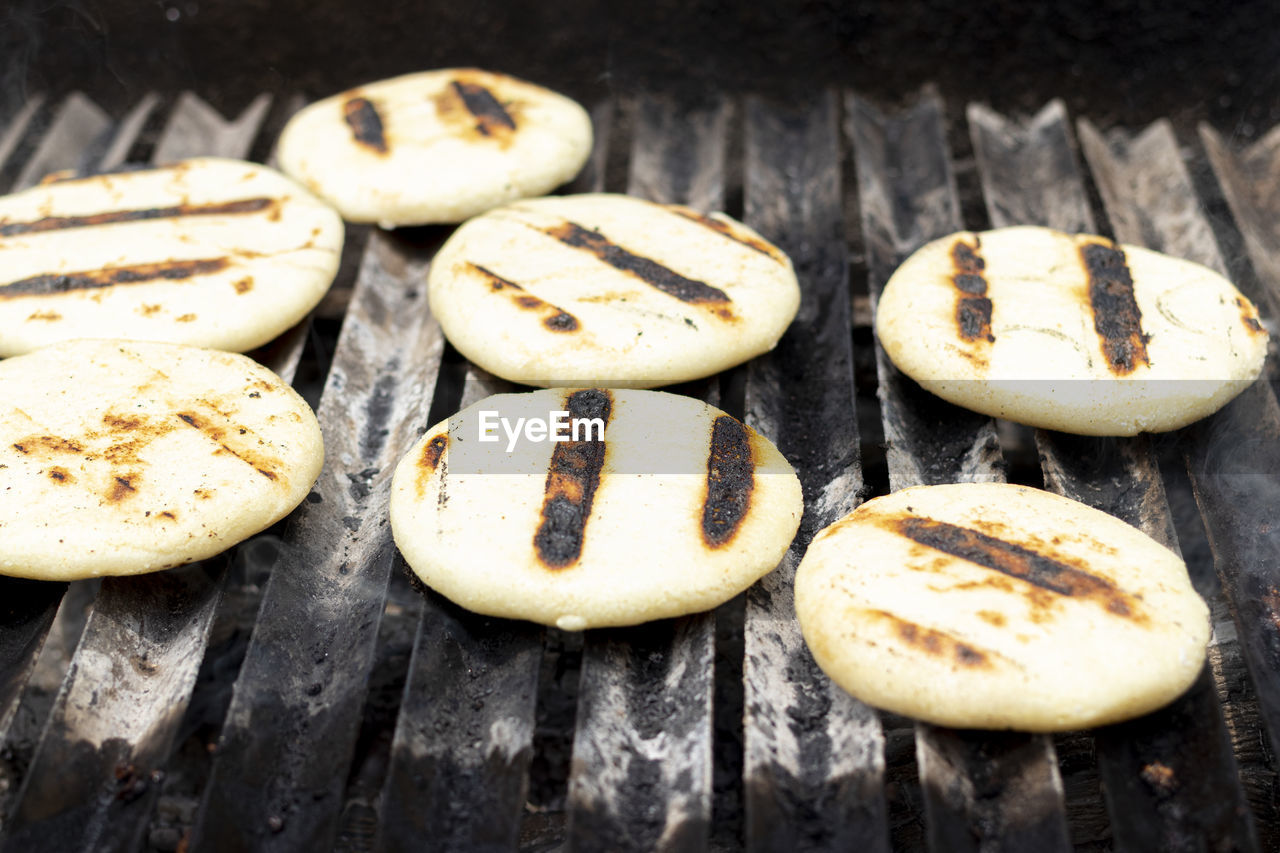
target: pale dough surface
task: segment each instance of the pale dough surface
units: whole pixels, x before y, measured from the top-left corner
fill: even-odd
[[[870,501],[816,536],[796,572],[796,609],[802,632],[819,665],[837,684],[869,704],[948,727],[1056,731],[1097,726],[1141,715],[1172,701],[1192,684],[1204,662],[1209,633],[1208,609],[1192,587],[1183,562],[1175,554],[1122,521],[1064,497],[1005,483],[914,487]],[[985,552],[1003,571],[983,563]],[[959,557],[946,543],[961,543]]]
[[[301,320],[324,297],[338,269],[344,235],[342,221],[330,207],[284,175],[252,162],[200,157],[158,167],[54,181],[0,199],[0,356],[16,355],[61,340],[99,337],[160,341],[244,352],[266,343]]]
[[[0,562],[0,574],[50,580],[145,573],[212,556],[283,518],[306,496],[320,470],[325,452],[317,421],[307,403],[270,371],[242,355],[159,343],[87,340],[59,344],[0,362]]]
[[[503,378],[537,386],[601,385],[648,388],[712,375],[772,349],[797,313],[801,293],[789,258],[749,228],[721,214],[702,215],[682,206],[658,204],[622,195],[592,194],[519,201],[466,222],[444,245],[431,267],[428,286],[432,310],[451,342],[471,360]]]
[[[1139,316],[1137,332],[1144,336],[1145,358],[1135,358],[1130,370],[1111,365],[1098,324],[1116,321],[1114,309],[1095,312],[1091,301],[1090,274],[1082,259],[1086,245],[1113,246],[1102,237],[1069,234],[1038,227],[1017,227],[979,233],[963,232],[932,242],[910,256],[889,279],[876,310],[876,333],[893,363],[929,391],[972,410],[1034,426],[1088,435],[1126,435],[1173,430],[1213,413],[1260,375],[1269,340],[1253,305],[1223,277],[1198,264],[1127,245],[1120,246]],[[990,326],[970,341],[960,332],[957,301],[971,297],[954,282],[959,271],[954,254],[958,243],[974,248],[983,261]]]
[[[575,177],[591,152],[593,133],[590,117],[580,105],[562,95],[510,76],[462,67],[417,73],[371,83],[311,104],[293,116],[281,135],[278,154],[282,169],[331,202],[348,221],[374,223],[386,227],[457,222],[514,199],[542,195]]]
[[[548,410],[563,410],[569,391],[559,389],[489,397],[430,429],[397,467],[393,480],[390,512],[394,538],[410,567],[430,587],[464,607],[483,614],[529,620],[570,630],[633,624],[707,610],[728,600],[778,565],[797,529],[803,509],[800,485],[789,463],[766,438],[738,424],[749,447],[752,481],[745,508],[729,535],[712,544],[704,532],[711,436],[720,411],[690,398],[656,392],[611,390],[612,409],[604,435],[606,451],[577,558],[559,566],[549,566],[535,540],[545,519],[553,444],[524,444],[525,452],[507,455],[505,442],[477,445],[479,410],[500,411],[504,417],[547,417]]]

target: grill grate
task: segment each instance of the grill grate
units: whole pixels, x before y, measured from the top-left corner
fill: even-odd
[[[256,586],[239,568],[271,539],[257,539],[218,559],[157,575],[67,586],[0,579],[0,814],[4,850],[174,848],[294,850],[436,847],[447,849],[772,849],[1265,849],[1280,837],[1271,751],[1280,732],[1280,538],[1271,526],[1280,502],[1280,418],[1273,372],[1215,417],[1166,439],[1097,440],[1035,431],[1034,446],[1045,487],[1118,515],[1175,549],[1197,531],[1175,527],[1165,488],[1193,488],[1218,572],[1192,572],[1215,618],[1210,664],[1190,692],[1168,709],[1129,723],[1069,736],[957,732],[874,712],[829,684],[805,649],[793,617],[790,582],[808,539],[866,497],[879,447],[859,442],[856,410],[879,409],[890,486],[1006,478],[1008,436],[994,421],[942,403],[899,374],[857,325],[863,268],[872,304],[893,267],[918,246],[966,224],[941,101],[928,90],[913,106],[888,114],[855,96],[823,93],[785,105],[765,100],[684,102],[660,95],[596,108],[597,150],[572,190],[614,189],[706,210],[734,206],[741,185],[743,218],[793,256],[805,293],[799,316],[774,352],[722,376],[677,389],[721,405],[773,439],[799,471],[808,505],[798,538],[776,572],[715,613],[571,638],[557,631],[471,615],[430,593],[410,593],[385,520],[391,467],[428,424],[509,385],[467,364],[446,345],[425,304],[424,273],[447,230],[349,231],[364,256],[345,267],[321,314],[346,312],[318,407],[329,455],[319,484],[286,526],[228,708],[197,669],[217,670],[218,621],[257,603]],[[1205,126],[1199,135],[1214,175],[1195,182],[1168,122],[1134,135],[1078,123],[1082,171],[1065,108],[1057,101],[1026,121],[1011,121],[979,105],[967,110],[977,180],[990,224],[1036,223],[1088,232],[1105,220],[1116,237],[1227,270],[1218,240],[1246,252],[1233,272],[1273,319],[1280,300],[1280,130],[1239,154]],[[0,133],[0,174],[16,189],[53,170],[113,167],[149,145],[155,159],[264,150],[297,99],[275,109],[265,95],[229,122],[187,92],[167,110],[150,94],[117,122],[79,94],[52,108],[35,98]],[[528,779],[569,734],[543,731],[552,659],[575,660],[580,649],[581,671],[566,788],[530,813]],[[187,790],[202,792],[198,811],[163,798],[194,708],[214,709],[220,745]],[[289,378],[304,360],[305,324],[258,356]],[[874,358],[877,399],[854,387],[855,354]],[[1231,217],[1212,224],[1198,197],[1219,188]],[[389,650],[396,632],[414,638],[408,663]],[[399,697],[373,709],[371,679]],[[712,674],[728,657],[741,682]],[[625,187],[613,185],[611,165],[625,163]]]

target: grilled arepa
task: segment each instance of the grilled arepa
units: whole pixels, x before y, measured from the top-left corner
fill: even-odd
[[[621,195],[591,194],[518,201],[464,223],[442,248],[431,267],[428,284],[431,308],[451,342],[472,361],[503,378],[538,386],[608,385],[614,387],[653,387],[711,375],[773,348],[797,312],[801,293],[789,258],[746,226],[720,214],[703,215],[685,207],[659,204]]]
[[[39,579],[60,580],[150,572],[211,556],[283,518],[305,497],[322,467],[323,445],[316,418],[304,400],[272,373],[243,355],[160,343],[88,340],[58,344],[0,362],[0,551],[0,574]]]
[[[176,343],[243,352],[266,343],[302,319],[322,298],[337,272],[344,235],[341,220],[332,209],[282,174],[255,163],[200,157],[162,166],[83,177],[61,178],[0,199],[0,256],[5,261],[0,283],[0,356],[16,355],[57,341],[105,336]]]
[[[384,227],[458,222],[507,201],[544,194],[577,175],[593,147],[591,118],[576,102],[546,89],[505,75],[464,68],[416,73],[373,83],[318,101],[295,114],[281,134],[278,155],[282,168],[335,206],[348,221],[376,223]]]
[[[1208,609],[1192,587],[1181,558],[1128,524],[1090,507],[1047,492],[1005,483],[913,487],[866,503],[816,536],[796,571],[795,604],[802,632],[819,665],[837,684],[871,705],[948,727],[1057,731],[1097,726],[1141,715],[1172,701],[1193,683],[1204,662],[1209,633]]]
[[[720,410],[686,397],[647,391],[582,389],[493,396],[430,428],[398,466],[393,478],[390,516],[395,540],[410,567],[426,584],[463,607],[487,615],[529,620],[570,630],[632,624],[706,610],[728,600],[777,565],[797,530],[803,507],[799,482],[787,461],[768,440]],[[532,440],[559,432],[569,441]]]
[[[1267,351],[1268,336],[1253,305],[1223,277],[1198,264],[1089,235],[1073,235],[1038,227],[1014,227],[979,233],[963,232],[932,242],[909,257],[889,279],[876,310],[876,332],[891,361],[930,392],[972,410],[1034,426],[1087,435],[1128,435],[1177,429],[1216,411],[1258,377]]]

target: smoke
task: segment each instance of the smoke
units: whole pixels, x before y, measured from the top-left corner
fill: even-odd
[[[10,0],[0,6],[0,120],[10,116],[34,95],[44,90],[91,81],[101,74],[106,45],[106,32],[103,19],[94,5],[86,0]],[[58,51],[59,60],[74,53],[74,64],[67,66],[59,65],[57,78],[46,80],[36,69],[49,52],[61,46],[65,49]]]

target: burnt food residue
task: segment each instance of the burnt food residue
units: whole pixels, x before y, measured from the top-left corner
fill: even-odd
[[[61,274],[43,274],[0,285],[0,298],[47,295],[162,280],[180,280],[221,271],[229,265],[226,258],[180,260],[115,267]]]
[[[588,252],[611,267],[635,277],[658,290],[687,303],[696,304],[727,305],[731,300],[725,292],[704,282],[688,278],[650,259],[633,253],[611,241],[601,233],[587,229],[569,220],[562,224],[546,229],[545,233],[568,246]],[[732,316],[726,307],[715,311],[727,319]]]
[[[1082,263],[1089,277],[1089,298],[1094,317],[1094,325],[1109,368],[1115,375],[1131,374],[1140,364],[1149,366],[1146,344],[1150,338],[1142,332],[1141,315],[1134,294],[1134,284],[1124,252],[1114,244],[1086,243],[1080,249]]]
[[[606,441],[581,440],[556,443],[553,451],[546,481],[542,520],[534,536],[534,545],[538,558],[547,568],[562,569],[574,564],[581,555],[587,521],[590,516],[595,493],[598,487],[606,453]],[[571,393],[564,402],[572,423],[582,419],[601,419],[607,426],[612,408],[612,397],[606,389],[586,389]]]
[[[1103,606],[1110,614],[1145,622],[1133,597],[1106,579],[1090,573],[1083,565],[1070,565],[1063,558],[1049,556],[976,530],[922,517],[905,516],[891,519],[885,525],[906,538],[925,546],[1025,582],[1049,593],[1081,600],[1092,600]]]
[[[353,137],[356,143],[385,156],[388,150],[382,119],[374,103],[366,97],[353,97],[343,103],[343,115],[346,122],[351,129]]]
[[[522,286],[498,275],[485,267],[468,262],[469,267],[486,278],[493,293],[507,293],[516,306],[542,315],[542,323],[547,329],[557,332],[573,332],[579,330],[580,324],[576,317],[560,308],[526,292]]]
[[[754,465],[749,433],[743,424],[730,416],[721,415],[713,423],[707,467],[707,490],[703,508],[701,527],[704,541],[711,547],[719,547],[733,539],[749,509],[754,483]]]
[[[70,216],[47,216],[33,221],[0,223],[0,236],[7,237],[114,224],[186,217],[236,215],[259,212],[278,204],[277,200],[265,197],[256,197],[225,202],[201,204],[184,204],[165,207],[104,211],[99,213]]]
[[[678,216],[701,225],[739,244],[747,247],[772,259],[781,262],[780,254],[777,249],[762,240],[732,227],[726,222],[679,205],[666,205],[667,209]]]
[[[980,256],[981,241],[975,234],[973,246],[961,240],[957,240],[952,249],[951,256],[954,271],[952,281],[958,291],[956,307],[956,318],[960,336],[967,341],[983,340],[994,343],[995,338],[991,331],[992,301],[987,295],[988,283],[985,277],[985,260]]]

